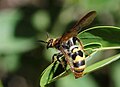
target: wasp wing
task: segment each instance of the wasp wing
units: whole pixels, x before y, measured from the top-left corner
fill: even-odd
[[[67,51],[66,53],[64,49],[61,45],[60,48],[60,50],[65,57],[66,60],[70,67],[70,69],[73,73],[74,72],[74,68],[72,63],[71,62],[70,57],[67,53]]]
[[[88,13],[87,13],[84,17],[77,22],[74,27],[64,34],[62,36],[59,41],[61,43],[66,41],[70,38],[76,36],[77,36],[77,35],[81,30],[83,27],[87,26],[93,21],[96,16],[96,11],[92,11]]]

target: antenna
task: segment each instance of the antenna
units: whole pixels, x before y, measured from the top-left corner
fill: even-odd
[[[48,32],[46,32],[47,39],[51,37],[50,36]]]
[[[46,33],[47,39],[51,38],[50,37],[49,33],[47,31]],[[37,40],[37,42],[48,43],[47,41],[39,40]]]
[[[48,42],[42,40],[38,40],[37,42],[48,43]]]

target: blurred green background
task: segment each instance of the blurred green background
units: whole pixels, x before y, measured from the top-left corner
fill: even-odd
[[[48,32],[49,33],[51,37],[58,37],[63,34],[66,30],[71,28],[73,26],[72,22],[77,20],[80,17],[93,10],[97,11],[97,16],[95,20],[89,27],[100,25],[111,25],[120,27],[120,0],[0,0],[0,79],[1,79],[0,83],[0,87],[39,87],[39,83],[40,75],[45,68],[51,63],[51,58],[52,56],[55,52],[55,50],[53,49],[46,50],[45,45],[46,44],[41,44],[36,41],[40,39],[42,40],[46,40],[46,32]],[[118,61],[113,63],[84,77],[77,80],[74,79],[73,75],[68,76],[57,81],[51,84],[51,87],[106,87],[120,87],[120,67],[119,69],[120,64],[120,60]],[[106,57],[118,52],[120,52],[119,50],[112,50],[101,53],[97,57],[102,56]],[[120,35],[117,36],[120,37]]]

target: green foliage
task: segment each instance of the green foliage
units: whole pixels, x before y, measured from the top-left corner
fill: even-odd
[[[0,81],[0,87],[3,87],[1,80]]]
[[[14,37],[14,33],[16,24],[20,19],[22,15],[22,13],[20,13],[20,11],[16,9],[12,10],[10,10],[10,12],[9,11],[9,10],[4,11],[0,13],[0,20],[1,18],[0,23],[0,39],[2,43],[0,43],[0,50],[1,52],[9,54],[14,53],[24,52],[33,48],[34,48],[32,41],[33,43],[33,39],[17,38]],[[8,12],[9,12],[9,14],[7,13]]]
[[[120,35],[120,28],[119,27],[109,26],[95,26],[97,27],[93,27],[85,31],[80,33],[79,36],[83,43],[83,44],[87,45],[85,44],[91,43],[95,43],[96,42],[102,45],[102,47],[111,47],[120,46],[120,36],[117,35]]]
[[[119,59],[120,58],[120,54],[118,54],[113,56],[109,58],[108,58],[96,63],[91,65],[87,67],[86,68],[84,72],[84,74],[86,74],[94,71],[107,65]]]
[[[40,31],[43,31],[41,30],[45,31],[46,29],[46,27],[47,29],[50,24],[50,18],[47,12],[45,11],[40,11],[36,12],[33,16],[32,21],[34,23],[32,23],[36,28],[37,29]]]
[[[25,52],[29,50],[34,48],[35,46],[33,44],[33,39],[31,38],[32,39],[28,38],[16,38],[14,37],[14,33],[16,25],[16,24],[20,19],[22,17],[22,13],[17,9],[11,9],[13,10],[9,10],[1,11],[0,14],[0,20],[1,18],[0,23],[0,43],[1,41],[0,46],[0,51],[3,56],[0,57],[0,69],[1,67],[5,69],[4,70],[11,72],[12,71],[16,71],[14,70],[18,69],[19,65],[19,53]],[[9,11],[9,15],[8,13]]]
[[[106,86],[107,87],[120,87],[120,77],[119,60],[113,63],[108,66],[94,72],[95,73],[85,75],[85,76],[76,80],[73,75],[69,69],[69,65],[67,68],[67,72],[63,69],[61,65],[57,61],[51,64],[51,58],[54,53],[56,53],[56,49],[48,49],[50,50],[45,49],[44,44],[35,43],[38,39],[46,40],[46,32],[50,32],[50,37],[56,38],[63,34],[66,31],[72,27],[72,22],[77,20],[81,18],[85,14],[89,11],[94,10],[97,12],[97,17],[92,25],[115,25],[113,26],[99,26],[91,28],[88,30],[81,32],[78,36],[82,41],[84,45],[85,51],[91,54],[87,60],[87,66],[85,71],[86,73],[100,68],[118,58],[119,58],[119,54],[116,53],[120,51],[120,29],[114,26],[120,26],[120,0],[51,0],[45,0],[41,1],[37,0],[33,1],[34,0],[1,0],[0,11],[0,76],[3,81],[2,82],[7,84],[11,84],[11,79],[13,83],[19,86],[18,80],[13,81],[14,76],[18,75],[26,80],[28,85],[32,87],[38,87],[39,83],[38,81],[40,73],[41,75],[40,85],[43,86],[52,82],[55,81],[55,87],[93,87],[100,87]],[[5,85],[0,82],[0,87],[2,87]],[[104,81],[104,80],[108,77],[108,81]],[[47,66],[49,67],[44,70],[44,68]],[[109,50],[111,49],[119,49],[117,50]],[[42,73],[43,70],[45,71]],[[105,59],[107,60],[102,60]]]
[[[119,83],[120,79],[120,65],[119,60],[117,63],[116,61],[112,67],[111,66],[110,74],[114,83],[115,83],[115,87],[120,87],[120,81]]]
[[[94,54],[96,54],[96,52],[101,51],[113,49],[120,49],[120,43],[119,45],[120,41],[119,42],[120,38],[118,35],[120,35],[120,29],[119,27],[107,26],[96,26],[98,27],[93,27],[86,30],[80,33],[78,37],[82,40],[84,46],[88,46],[84,49],[86,50],[88,49],[92,51],[91,55],[86,58],[87,59],[89,59],[89,57],[91,57],[90,59],[95,58],[94,57]],[[68,67],[67,70],[65,70],[61,67],[60,66],[59,62],[56,61],[50,65],[45,69],[41,75],[40,84],[41,87],[43,87],[56,80],[70,74],[71,72]],[[103,67],[111,63],[120,58],[120,54],[117,54],[113,56],[105,59],[101,61],[95,63],[91,65],[87,66],[84,72],[84,75],[89,73],[95,70]],[[57,72],[58,70],[59,72],[59,73]]]
[[[57,81],[57,87],[77,87],[81,86],[86,87],[99,87],[97,83],[96,85],[96,82],[94,80],[94,78],[93,78],[89,75],[84,76],[84,78],[74,79],[72,74],[69,75],[69,76],[62,78]]]

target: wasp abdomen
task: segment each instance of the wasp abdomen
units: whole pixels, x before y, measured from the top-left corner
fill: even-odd
[[[73,63],[74,67],[78,67],[77,68],[83,65],[85,65],[85,60],[81,60],[83,61],[80,61]]]
[[[75,45],[70,47],[71,57],[73,61],[73,65],[74,69],[75,78],[77,78],[81,77],[85,68],[85,57],[82,50],[77,46]]]
[[[78,55],[75,57],[75,60],[73,60],[74,71],[77,72],[79,72],[84,71],[85,67],[85,58]]]

